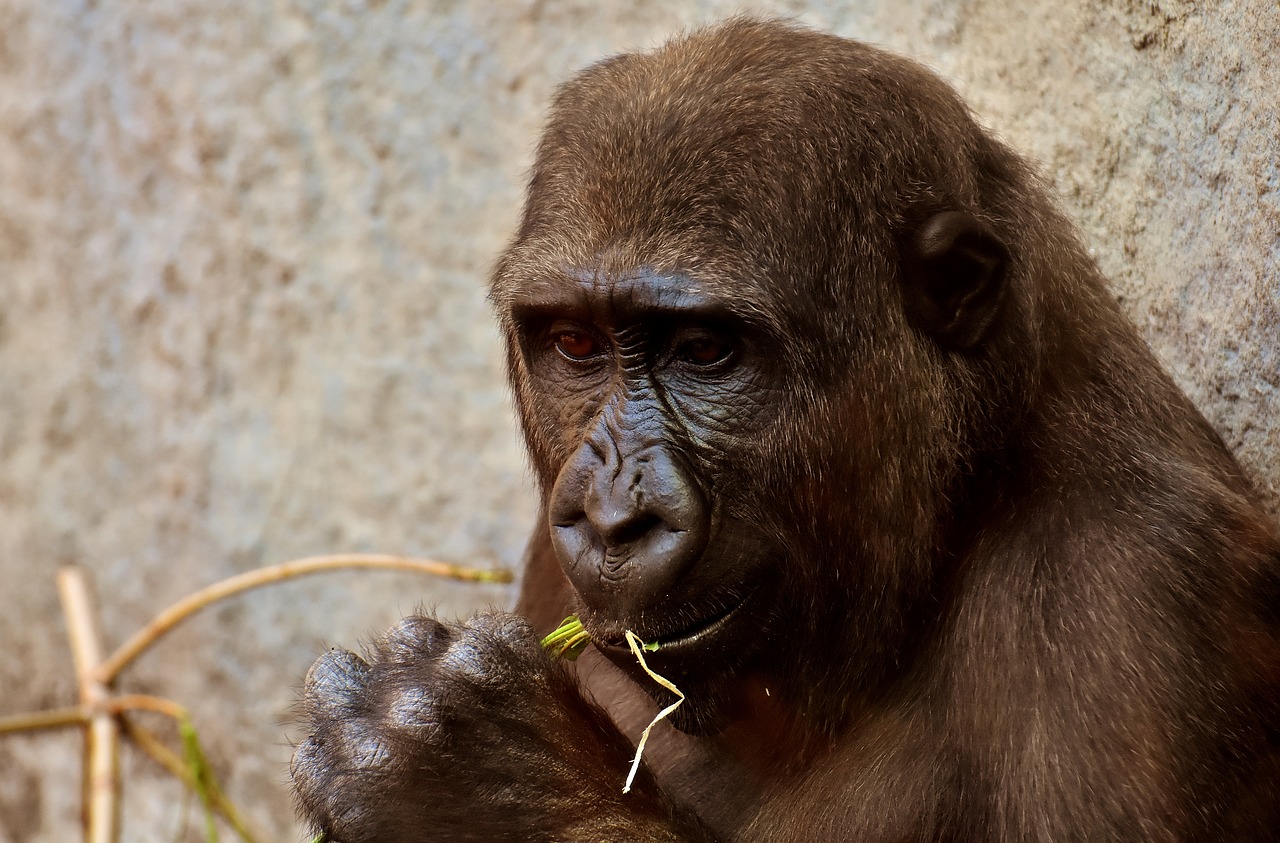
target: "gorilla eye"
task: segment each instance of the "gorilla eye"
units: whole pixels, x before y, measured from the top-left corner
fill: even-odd
[[[580,330],[562,330],[555,333],[555,347],[566,358],[577,361],[584,360],[598,354],[601,350],[600,345],[590,333]]]
[[[731,355],[733,349],[729,342],[719,337],[704,335],[691,338],[680,343],[677,348],[677,355],[679,359],[698,366],[707,367],[725,362]]]

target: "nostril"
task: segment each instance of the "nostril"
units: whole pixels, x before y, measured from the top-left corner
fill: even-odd
[[[662,523],[660,518],[654,513],[644,510],[615,510],[607,513],[601,512],[589,514],[589,519],[606,548],[618,548],[639,541]]]
[[[583,509],[587,521],[606,551],[622,548],[640,541],[663,523],[662,512],[650,505],[643,473],[637,470],[615,472],[612,477],[597,477],[597,483],[586,491]]]

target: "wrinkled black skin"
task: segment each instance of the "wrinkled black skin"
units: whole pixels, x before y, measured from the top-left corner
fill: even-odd
[[[544,501],[517,610],[452,625],[412,617],[362,659],[338,650],[316,662],[302,702],[310,733],[295,755],[294,774],[303,813],[336,840],[1274,840],[1280,832],[1280,537],[1222,441],[1165,375],[1119,310],[1093,263],[1026,164],[977,126],[951,89],[916,64],[857,43],[776,24],[737,20],[646,54],[620,56],[589,69],[560,90],[534,168],[521,229],[495,269],[491,293],[508,339],[511,380]],[[670,726],[656,728],[635,790],[620,794],[632,743],[665,696],[620,647],[624,629],[664,645],[650,660],[689,696]],[[579,613],[598,644],[573,669],[543,654],[535,642],[571,610]]]

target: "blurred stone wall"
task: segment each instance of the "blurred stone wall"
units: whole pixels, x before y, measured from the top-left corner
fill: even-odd
[[[72,670],[53,580],[58,566],[76,562],[93,574],[106,644],[113,647],[167,604],[207,583],[266,563],[331,551],[392,551],[485,565],[517,564],[534,512],[483,287],[488,267],[512,230],[541,113],[556,82],[590,61],[741,10],[788,16],[912,54],[952,79],[987,125],[1041,162],[1139,326],[1256,478],[1275,512],[1280,494],[1280,10],[1274,0],[875,0],[824,2],[491,0],[487,2],[0,0],[0,715],[74,702]],[[190,706],[224,786],[268,840],[298,840],[286,786],[290,703],[309,661],[329,643],[353,644],[420,605],[451,615],[510,602],[512,591],[381,573],[324,575],[251,594],[212,608],[176,631],[122,676],[121,688],[167,696]],[[77,840],[79,735],[71,731],[0,737],[0,842]],[[143,756],[125,753],[125,841],[201,840],[189,800]]]

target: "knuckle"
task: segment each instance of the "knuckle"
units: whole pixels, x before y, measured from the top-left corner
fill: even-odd
[[[377,649],[381,658],[396,664],[413,663],[429,657],[451,638],[450,629],[434,618],[421,615],[413,615],[403,619],[390,630],[381,641]]]
[[[536,663],[541,664],[540,648],[533,636],[532,629],[523,619],[504,613],[477,615],[465,622],[439,658],[439,669],[455,683],[464,682],[477,687],[493,688],[511,683],[514,676],[528,674],[532,656],[540,657]]]
[[[481,693],[490,704],[497,704],[502,697],[493,696],[499,692],[516,693],[520,688],[529,691],[541,684],[537,680],[548,671],[549,663],[530,624],[521,617],[506,613],[490,613],[474,616],[458,627],[452,639],[440,655],[436,664],[437,676],[448,685],[447,697],[473,697]]]
[[[440,657],[440,669],[455,685],[463,683],[481,686],[493,685],[500,681],[505,660],[500,652],[495,650],[487,641],[474,635],[457,637]]]
[[[496,639],[509,642],[533,638],[533,631],[531,625],[522,617],[510,613],[499,612],[475,615],[464,626],[477,633]]]
[[[304,695],[314,714],[318,707],[336,707],[342,710],[348,709],[363,690],[368,680],[371,668],[363,659],[351,652],[340,649],[334,649],[318,658],[310,668],[304,681]]]
[[[310,801],[309,797],[322,788],[328,778],[326,774],[329,768],[324,756],[323,742],[314,736],[309,736],[296,747],[290,765],[291,777],[300,796],[304,802]]]
[[[430,735],[439,723],[441,716],[438,699],[428,688],[420,685],[409,685],[391,690],[384,699],[384,707],[382,720],[385,730],[412,733],[420,739]]]
[[[364,774],[386,772],[394,767],[395,757],[386,735],[380,730],[370,728],[362,724],[350,724],[344,730],[343,743],[347,769],[354,773]]]
[[[507,613],[494,613],[474,616],[465,626],[472,634],[477,646],[494,650],[505,660],[522,663],[532,657],[540,656],[542,651],[532,627],[523,617]]]
[[[296,747],[290,765],[290,773],[300,797],[307,807],[322,804],[337,792],[349,789],[362,782],[364,786],[396,768],[396,756],[386,735],[379,731],[354,722],[343,722],[330,731],[313,733]]]

